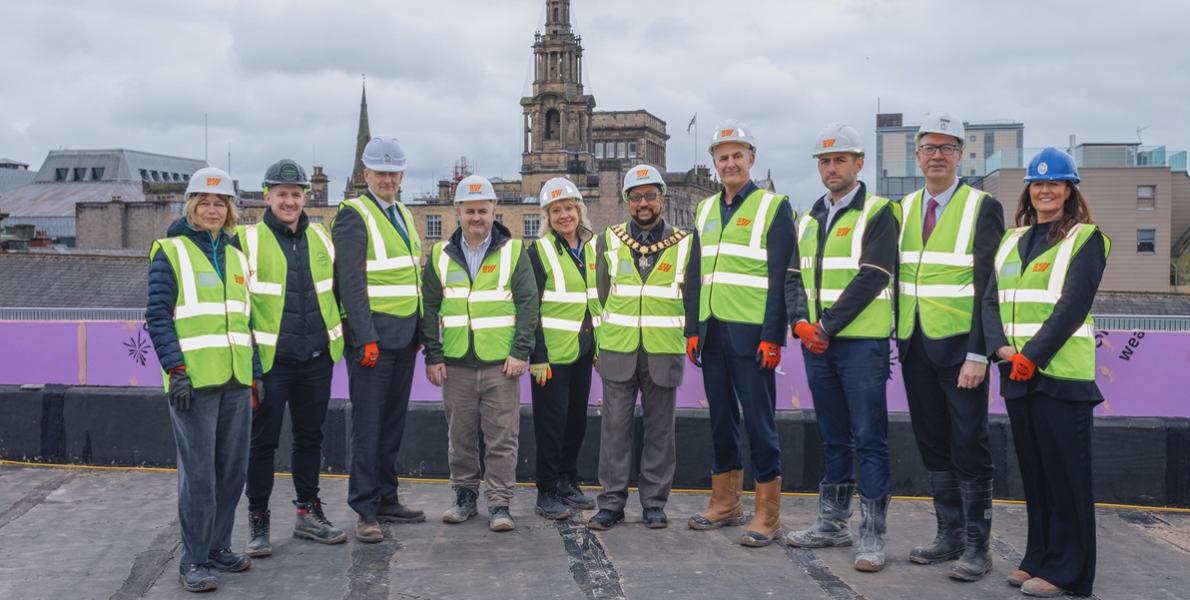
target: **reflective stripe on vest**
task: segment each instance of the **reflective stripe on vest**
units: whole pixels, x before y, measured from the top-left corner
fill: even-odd
[[[366,261],[367,289],[371,311],[405,318],[421,310],[420,273],[421,243],[411,213],[404,205],[398,202],[396,206],[405,222],[409,239],[409,247],[405,244],[391,221],[375,202],[365,196],[345,200],[340,206],[340,211],[349,208],[356,211],[364,222],[368,240]]]
[[[263,372],[269,372],[275,360],[277,343],[284,307],[288,268],[286,257],[270,227],[264,224],[239,226],[238,231],[248,262],[249,288],[252,305],[252,330],[259,351]],[[329,236],[322,224],[310,223],[305,232],[311,276],[329,343],[328,348],[332,362],[337,362],[342,355],[344,345],[341,319],[333,291],[333,270],[334,250]]]
[[[1031,227],[1021,227],[1008,230],[1002,239],[996,256],[996,270],[999,295],[999,311],[1005,334],[1013,348],[1019,352],[1052,314],[1055,306],[1061,298],[1066,277],[1074,257],[1098,229],[1094,224],[1078,224],[1069,231],[1063,240],[1046,250],[1027,265],[1023,265],[1019,250],[1019,240]],[[1042,374],[1059,379],[1082,381],[1095,381],[1095,344],[1092,318],[1089,312],[1084,318],[1084,323],[1068,338],[1046,366],[1039,369]],[[1105,254],[1110,253],[1110,241],[1104,236]]]
[[[899,241],[900,259],[898,300],[897,331],[899,339],[908,339],[913,330],[916,314],[921,313],[920,323],[925,335],[933,340],[969,333],[974,305],[974,261],[973,248],[976,219],[985,193],[964,184],[959,185],[946,208],[938,219],[928,242],[922,243],[922,211],[924,188],[912,193],[901,202],[903,218]]]
[[[867,192],[862,210],[842,210],[831,223],[822,247],[822,256],[818,255],[820,222],[808,213],[798,221],[799,254],[801,259],[801,277],[808,297],[809,323],[816,323],[819,319],[818,305],[825,310],[840,299],[844,291],[859,272],[863,237],[869,223],[890,201]],[[873,339],[885,339],[891,336],[893,319],[891,275],[889,285],[840,332],[830,332],[833,337]],[[817,287],[819,277],[822,288]]]
[[[767,234],[780,204],[787,201],[787,197],[759,189],[749,195],[734,213],[729,223],[721,223],[719,194],[703,199],[696,210],[696,225],[701,243],[700,258],[702,282],[699,303],[699,320],[705,321],[712,316],[722,321],[755,324],[763,323],[765,305],[769,291],[767,247]]]
[[[546,276],[540,307],[540,319],[550,364],[570,364],[579,358],[579,333],[590,308],[598,309],[598,297],[595,285],[595,254],[592,243],[587,243],[582,246],[583,261],[586,266],[585,271],[581,271],[570,256],[562,257],[557,250],[555,234],[548,234],[533,244],[544,268]],[[593,295],[595,302],[590,302]]]
[[[188,238],[180,236],[155,240],[149,256],[153,257],[160,248],[170,263],[178,288],[173,324],[188,375],[194,388],[199,389],[221,386],[233,379],[248,387],[253,381],[252,342],[249,324],[251,310],[247,286],[248,263],[240,251],[230,246],[225,247],[225,271],[223,280],[200,248]]]
[[[444,356],[448,358],[463,358],[471,346],[473,336],[476,357],[481,361],[492,362],[503,360],[510,355],[516,324],[516,309],[509,285],[512,273],[523,251],[523,242],[514,239],[508,241],[495,252],[489,252],[484,258],[473,283],[466,268],[453,259],[445,251],[446,241],[437,242],[432,248],[431,259],[443,292],[440,315]]]
[[[690,259],[691,236],[687,235],[677,243],[662,251],[646,281],[642,281],[630,248],[609,228],[605,231],[606,259],[610,284],[597,338],[599,350],[626,353],[636,352],[642,343],[646,352],[661,354],[680,354],[685,353],[683,287],[687,264]],[[627,232],[628,227],[626,223],[620,226]]]

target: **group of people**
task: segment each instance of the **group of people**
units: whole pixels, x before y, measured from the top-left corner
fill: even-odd
[[[916,134],[916,158],[927,184],[898,202],[876,196],[857,178],[865,163],[863,142],[854,127],[832,123],[818,135],[812,153],[827,192],[799,217],[786,197],[756,186],[751,177],[758,145],[749,127],[733,122],[716,129],[709,147],[722,190],[697,204],[693,231],[664,221],[667,186],[659,170],[644,163],[625,172],[621,194],[630,219],[596,233],[589,225],[583,192],[566,177],[551,178],[539,190],[544,233],[534,241],[517,240],[496,217],[497,195],[490,181],[474,174],[457,182],[453,200],[459,227],[425,254],[413,214],[397,199],[407,160],[396,139],[373,138],[362,153],[368,193],[343,201],[329,231],[302,210],[310,184],[301,165],[285,159],[268,168],[263,184],[268,208],[261,223],[237,227],[234,185],[219,168],[200,169],[189,181],[184,214],[152,248],[147,323],[164,372],[178,454],[181,585],[194,592],[217,587],[212,571],[239,572],[273,551],[269,540],[273,463],[286,405],[293,427],[294,536],[332,545],[348,537],[325,517],[317,480],[333,363],[346,357],[351,407],[351,457],[348,503],[358,516],[353,537],[364,544],[385,538],[379,522],[420,523],[426,514],[401,502],[396,469],[417,353],[424,352],[427,380],[442,389],[453,500],[442,521],[459,524],[478,514],[481,477],[490,530],[515,529],[509,506],[516,480],[521,376],[531,374],[538,516],[557,520],[597,507],[586,525],[604,531],[623,521],[634,466],[645,526],[664,529],[676,458],[674,427],[676,393],[687,361],[702,369],[714,450],[709,505],[686,521],[696,531],[741,526],[739,544],[758,548],[776,541],[812,548],[856,545],[853,567],[869,573],[882,570],[890,486],[886,392],[893,336],[901,363],[916,441],[929,476],[937,522],[936,537],[909,554],[915,564],[954,561],[949,577],[972,582],[991,572],[992,461],[988,443],[988,364],[998,362],[1028,506],[1028,542],[1023,559],[1007,580],[1034,597],[1091,592],[1095,569],[1095,532],[1090,460],[1092,409],[1102,398],[1094,381],[1094,338],[1089,313],[1111,245],[1092,222],[1072,157],[1049,147],[1031,160],[1011,230],[998,200],[960,181],[958,171],[967,139],[960,119],[934,113]],[[816,520],[804,530],[784,530],[780,521],[781,453],[776,424],[775,371],[791,334],[801,345],[826,462]],[[597,498],[578,488],[577,460],[585,432],[594,368],[603,382]],[[234,512],[246,483],[251,534],[244,554],[230,549]],[[747,435],[756,509],[746,516],[741,419]],[[633,465],[636,402],[644,413],[640,464]],[[857,537],[849,524],[857,491],[860,519]]]

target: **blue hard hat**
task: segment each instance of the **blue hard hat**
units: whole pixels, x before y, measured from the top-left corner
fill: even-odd
[[[1046,147],[1030,160],[1024,182],[1041,181],[1068,181],[1074,183],[1079,183],[1080,179],[1074,159],[1068,153],[1053,147]]]

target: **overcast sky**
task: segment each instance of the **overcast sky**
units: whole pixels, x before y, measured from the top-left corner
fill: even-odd
[[[209,162],[226,169],[229,148],[233,175],[255,190],[266,166],[282,156],[326,166],[333,197],[341,193],[353,159],[362,72],[366,73],[372,133],[400,137],[410,158],[405,194],[424,193],[465,154],[483,175],[518,178],[522,147],[520,97],[527,88],[533,33],[544,20],[544,0],[482,0],[303,2],[272,0],[76,2],[0,0],[5,22],[0,47],[0,155],[39,166],[49,149],[118,147],[204,158],[204,114],[209,115]],[[585,47],[586,78],[600,110],[646,109],[668,122],[668,170],[688,169],[696,156],[704,164],[706,139],[693,140],[685,126],[697,111],[702,139],[724,118],[737,118],[751,125],[759,137],[758,177],[771,168],[778,189],[803,204],[823,192],[809,152],[816,132],[829,121],[850,122],[873,144],[877,98],[883,112],[901,112],[914,124],[932,109],[948,110],[967,121],[1010,119],[1025,123],[1025,146],[1064,145],[1072,132],[1082,141],[1134,142],[1141,126],[1144,144],[1190,147],[1190,2],[849,0],[684,1],[574,0],[574,21]]]

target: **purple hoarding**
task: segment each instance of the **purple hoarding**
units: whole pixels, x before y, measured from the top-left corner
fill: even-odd
[[[132,386],[161,386],[161,370],[142,322],[84,321],[0,321],[0,384],[34,384],[57,383],[72,385]],[[1176,382],[1175,374],[1190,371],[1190,333],[1099,331],[1097,335],[1098,383],[1106,399],[1095,411],[1100,416],[1190,417],[1190,404]],[[777,377],[778,409],[811,409],[814,405],[806,382],[800,347],[793,341],[786,349]],[[689,366],[677,399],[681,407],[696,408],[705,405],[700,371]],[[890,411],[907,411],[905,395],[895,357],[888,389],[888,404]],[[419,360],[411,398],[416,401],[440,401],[440,390],[428,383]],[[340,399],[348,396],[345,365],[337,364],[332,394]],[[989,400],[992,412],[1004,412],[1004,404],[998,393],[995,377]],[[590,402],[597,406],[601,401],[601,388],[597,375]],[[522,402],[529,403],[529,378],[522,379]]]

